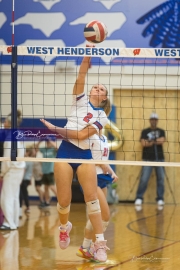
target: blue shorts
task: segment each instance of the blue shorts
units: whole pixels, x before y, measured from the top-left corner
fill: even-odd
[[[63,140],[58,150],[56,158],[57,156],[57,158],[78,159],[92,159],[91,149],[82,149],[67,141]],[[81,164],[82,163],[69,163],[73,169],[77,169]]]
[[[100,187],[102,189],[106,187],[107,187],[107,185],[112,183],[113,179],[109,174],[99,174],[97,175],[98,187]],[[81,186],[80,185],[80,189],[82,192],[83,194],[83,190]]]
[[[113,179],[109,174],[98,174],[97,177],[98,181],[98,185],[101,189],[106,187],[108,184],[112,183]]]

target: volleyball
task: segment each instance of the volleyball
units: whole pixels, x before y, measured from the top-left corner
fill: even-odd
[[[103,41],[104,41],[107,36],[108,33],[107,28],[105,24],[99,21],[95,20],[90,22],[85,26],[84,31],[84,36],[86,40],[92,43],[99,43]]]

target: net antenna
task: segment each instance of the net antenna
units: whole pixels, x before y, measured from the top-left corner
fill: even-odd
[[[14,17],[15,13],[15,0],[12,0],[12,46],[14,46],[14,32],[15,26],[14,28],[14,23],[15,15]]]

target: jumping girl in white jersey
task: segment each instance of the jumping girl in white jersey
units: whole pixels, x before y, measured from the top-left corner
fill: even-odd
[[[60,146],[57,154],[57,158],[92,159],[91,149],[91,143],[89,137],[97,133],[105,126],[108,121],[104,109],[110,107],[107,90],[105,86],[101,84],[96,84],[91,88],[89,99],[84,92],[85,79],[90,63],[90,57],[84,57],[80,67],[78,76],[73,89],[73,104],[71,109],[71,113],[66,126],[65,129],[56,127],[52,125],[43,119],[40,120],[49,128],[68,138],[68,141],[63,140]],[[54,166],[54,171],[57,189],[58,202],[57,207],[59,213],[60,223],[60,237],[59,244],[62,249],[67,248],[70,242],[69,234],[72,228],[72,224],[68,220],[70,210],[71,196],[71,187],[74,170],[76,170],[77,175],[84,192],[84,197],[87,207],[87,212],[95,233],[96,241],[94,245],[95,251],[95,259],[103,262],[107,260],[106,248],[106,241],[104,240],[103,227],[101,217],[101,212],[99,202],[97,198],[97,179],[95,165],[93,164],[80,164],[56,162]],[[77,129],[82,130],[88,126],[85,133],[77,133]]]

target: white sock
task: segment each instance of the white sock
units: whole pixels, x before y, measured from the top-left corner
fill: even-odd
[[[84,238],[83,242],[82,247],[87,249],[88,248],[90,247],[92,240],[90,239]]]
[[[98,241],[104,241],[104,234],[95,234],[97,242]]]
[[[60,227],[61,230],[66,230],[68,225],[68,221],[66,224],[61,224]]]

